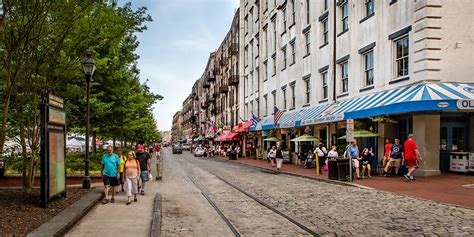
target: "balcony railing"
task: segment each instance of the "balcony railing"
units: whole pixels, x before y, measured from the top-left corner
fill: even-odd
[[[228,86],[226,85],[221,85],[219,88],[219,92],[222,94],[224,94],[228,92],[229,90]]]
[[[238,85],[239,83],[239,76],[237,75],[231,75],[229,79],[229,85]]]
[[[204,82],[203,87],[204,88],[210,88],[210,83],[208,82]]]
[[[220,65],[223,66],[228,65],[228,57],[223,56],[222,58],[221,56]]]
[[[229,46],[229,50],[228,50],[231,55],[237,55],[239,51],[238,46],[238,44],[236,43],[231,43]]]
[[[216,80],[215,73],[214,72],[210,72],[208,75],[207,80],[209,82],[214,82]]]

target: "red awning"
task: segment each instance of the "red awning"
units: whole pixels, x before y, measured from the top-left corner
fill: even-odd
[[[251,120],[249,120],[245,122],[241,122],[232,129],[233,132],[248,132],[248,130],[253,124]]]
[[[234,132],[226,132],[215,138],[214,141],[236,141],[240,140],[240,135],[238,133]]]

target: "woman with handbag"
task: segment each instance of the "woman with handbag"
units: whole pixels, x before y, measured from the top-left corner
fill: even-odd
[[[125,170],[126,190],[128,198],[127,205],[131,205],[131,201],[132,193],[134,196],[134,202],[137,202],[138,185],[138,181],[140,172],[140,164],[138,160],[137,161],[135,153],[134,151],[130,151],[128,155],[128,159],[125,163]]]

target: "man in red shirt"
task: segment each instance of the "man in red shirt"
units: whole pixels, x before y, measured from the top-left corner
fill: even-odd
[[[389,156],[391,145],[392,147],[391,139],[389,138],[386,139],[385,150],[383,162],[383,169],[385,173],[384,175],[387,175],[388,171],[387,166],[388,163],[390,158]],[[387,171],[385,171],[386,169]]]
[[[413,141],[414,136],[413,134],[409,134],[408,136],[408,140],[404,142],[405,160],[405,166],[409,169],[408,173],[404,176],[408,181],[412,181],[416,179],[413,176],[414,172],[419,168],[419,163],[422,162],[422,159],[418,149],[415,141]]]

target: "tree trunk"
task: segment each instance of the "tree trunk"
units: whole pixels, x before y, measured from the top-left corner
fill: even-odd
[[[91,143],[92,147],[92,154],[94,154],[95,156],[96,152],[96,133],[95,131],[93,132],[92,145]]]
[[[2,113],[2,118],[0,130],[0,153],[4,152],[3,151],[4,146],[6,138],[6,134],[7,126],[9,111],[10,101],[10,97],[9,92],[4,92],[8,94],[3,98],[3,102],[2,104],[3,108]]]

